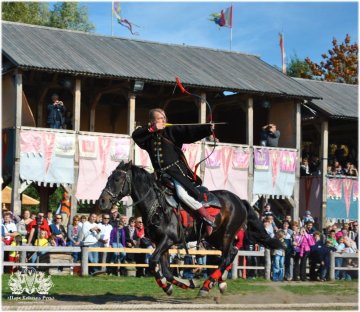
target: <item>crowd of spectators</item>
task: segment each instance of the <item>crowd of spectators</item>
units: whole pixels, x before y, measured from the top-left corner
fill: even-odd
[[[79,246],[121,248],[153,248],[154,246],[146,236],[141,217],[131,217],[128,221],[126,216],[120,215],[116,206],[109,214],[105,213],[101,215],[91,213],[88,217],[84,215],[75,215],[69,224],[64,227],[62,214],[55,214],[53,218],[51,211],[46,214],[40,212],[36,215],[31,214],[29,210],[24,210],[21,218],[15,216],[9,211],[3,208],[3,223],[1,229],[2,244],[13,245],[27,244],[37,246]],[[335,251],[339,253],[358,253],[358,222],[344,223],[339,227],[335,224],[329,225],[321,232],[314,227],[315,222],[310,211],[306,211],[302,219],[294,222],[288,214],[281,221],[273,214],[270,204],[266,203],[260,217],[269,236],[278,238],[283,243],[283,249],[271,250],[272,262],[271,275],[273,281],[291,280],[296,281],[317,280],[324,281],[329,279],[330,252]],[[89,252],[89,263],[148,263],[151,254],[116,252]],[[237,234],[236,247],[240,250],[263,250],[264,247],[253,242],[243,229]],[[125,269],[114,266],[102,267],[90,266],[89,273],[94,274],[101,272],[117,275],[125,275]],[[179,273],[183,278],[203,277],[207,276],[207,269],[184,269]],[[354,260],[335,257],[335,267],[355,267],[359,264]],[[264,261],[263,257],[246,256],[239,260],[249,266],[258,266]],[[207,257],[201,256],[187,256],[184,260],[186,264],[206,264]],[[335,270],[335,278],[347,280],[352,279],[353,271],[341,270]],[[27,254],[27,262],[37,263],[46,252],[35,252]],[[16,252],[7,252],[5,261],[19,262],[18,256]],[[136,276],[140,277],[150,275],[146,268],[136,267]],[[245,272],[246,278],[255,278],[258,270],[250,269]],[[79,262],[81,258],[81,252],[72,252],[73,262]],[[188,248],[197,248],[196,242],[188,243]],[[306,269],[310,265],[309,275]],[[8,271],[13,272],[14,267]]]

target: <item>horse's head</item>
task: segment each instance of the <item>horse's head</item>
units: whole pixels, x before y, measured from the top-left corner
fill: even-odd
[[[107,210],[111,208],[113,204],[120,200],[131,193],[131,170],[132,162],[125,163],[122,161],[109,177],[107,183],[100,196],[98,201],[98,205],[101,210]]]

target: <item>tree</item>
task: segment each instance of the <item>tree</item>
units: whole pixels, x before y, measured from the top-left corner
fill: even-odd
[[[2,7],[2,19],[8,21],[19,22],[28,24],[43,25],[48,25],[49,21],[50,14],[48,8],[48,3],[42,2],[3,2]]]
[[[305,60],[300,60],[296,54],[295,55],[295,56],[291,58],[289,63],[287,65],[287,75],[291,77],[300,78],[310,79],[312,78],[312,74],[309,66],[306,62]]]
[[[86,6],[79,6],[77,2],[65,2],[61,3],[57,3],[54,5],[54,9],[51,13],[50,20],[50,26],[58,28],[76,30],[82,31],[89,32],[95,29],[94,25],[88,20],[88,12]]]
[[[89,21],[87,8],[84,6],[79,6],[77,2],[60,2],[55,4],[53,10],[49,10],[48,3],[40,2],[3,2],[2,7],[2,19],[8,21],[19,22],[29,24],[45,26],[89,32],[94,30],[95,28],[94,24]]]
[[[347,34],[344,42],[339,45],[337,39],[333,37],[332,45],[333,45],[332,49],[328,50],[328,54],[322,54],[323,61],[318,64],[311,61],[309,57],[305,59],[306,62],[309,66],[313,76],[318,77],[322,80],[329,81],[346,83],[351,84],[358,84],[358,43],[351,44],[351,37]]]

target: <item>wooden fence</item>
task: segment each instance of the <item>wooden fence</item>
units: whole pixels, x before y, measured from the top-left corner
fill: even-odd
[[[0,253],[1,260],[0,271],[2,274],[4,266],[15,266],[26,267],[30,266],[49,267],[81,267],[81,274],[86,277],[89,273],[89,267],[95,266],[99,267],[149,267],[146,263],[141,264],[127,263],[89,263],[88,258],[89,252],[120,252],[133,253],[152,254],[155,249],[129,248],[116,248],[94,247],[70,247],[50,246],[44,247],[24,245],[25,246],[2,246],[2,250]],[[239,271],[250,270],[265,270],[265,279],[270,280],[271,266],[271,259],[270,250],[266,249],[262,251],[250,251],[240,250],[234,260],[232,270],[232,279],[239,279]],[[70,254],[74,252],[81,252],[82,256],[81,263],[76,263],[72,262],[66,263],[36,263],[26,262],[26,252],[44,252]],[[335,267],[335,257],[358,259],[358,253],[336,253],[332,252],[330,260],[330,271],[329,275],[331,280],[335,280],[335,270],[358,270],[358,267]],[[239,264],[241,257],[245,256],[264,257],[264,266],[248,266]],[[3,261],[5,251],[15,251],[20,253],[20,261],[15,263],[8,261]],[[174,263],[169,266],[176,268],[216,268],[216,265],[186,264],[176,264]],[[221,255],[221,251],[217,250],[199,250],[189,249],[189,255]],[[168,253],[182,256],[186,255],[186,249],[170,249]]]

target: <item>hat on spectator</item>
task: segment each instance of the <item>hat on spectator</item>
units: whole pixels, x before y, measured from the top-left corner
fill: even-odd
[[[311,215],[311,213],[308,209],[306,212],[305,210],[305,215]]]

